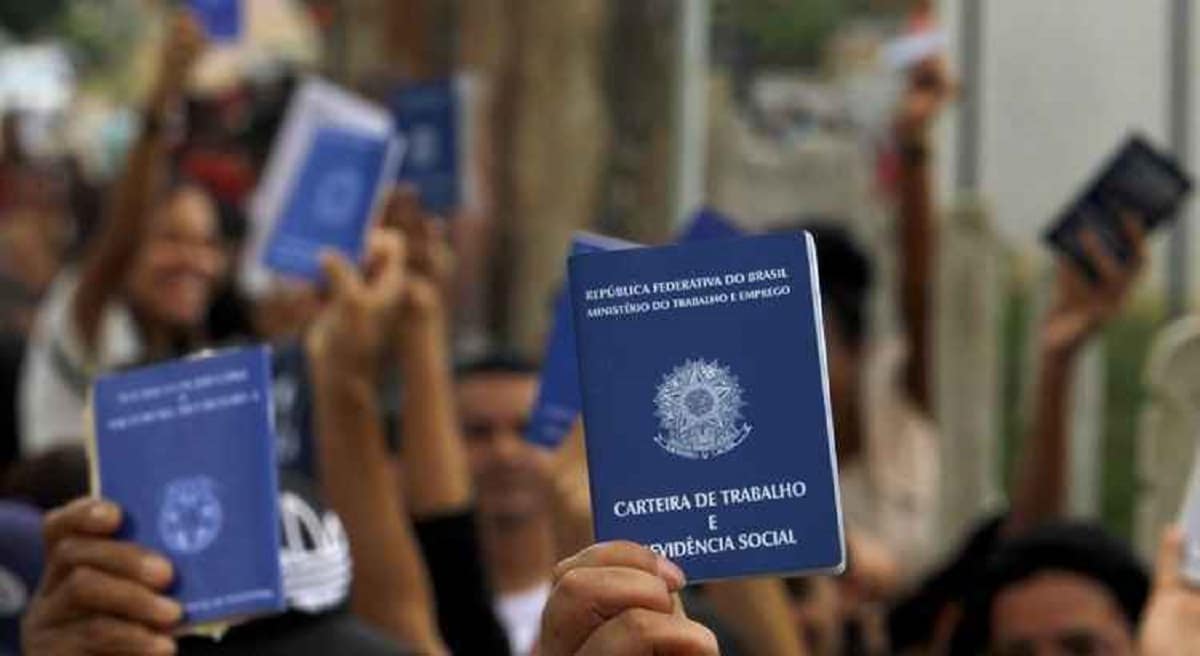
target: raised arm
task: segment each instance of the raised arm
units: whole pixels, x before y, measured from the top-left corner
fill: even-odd
[[[897,212],[899,225],[901,297],[900,302],[908,345],[908,359],[904,377],[906,392],[925,413],[932,413],[932,381],[933,361],[931,304],[936,276],[937,233],[935,224],[931,156],[931,129],[934,121],[953,92],[944,57],[923,61],[910,72],[908,86],[898,108],[894,129],[898,160]]]
[[[178,110],[186,81],[203,45],[203,34],[192,18],[182,11],[172,16],[169,32],[162,49],[159,69],[144,113],[142,130],[130,151],[123,171],[117,182],[102,226],[85,257],[71,312],[76,328],[90,351],[95,348],[102,313],[112,293],[120,288],[151,212],[155,193],[162,188],[166,180],[169,143],[168,127],[172,114]]]
[[[1066,507],[1066,481],[1069,464],[1070,417],[1074,367],[1079,352],[1091,337],[1114,317],[1123,305],[1143,265],[1145,256],[1145,237],[1140,219],[1128,215],[1124,219],[1125,229],[1134,248],[1134,257],[1124,266],[1108,252],[1094,233],[1085,233],[1081,239],[1100,276],[1097,282],[1088,281],[1074,263],[1059,261],[1054,302],[1042,326],[1039,338],[1039,360],[1033,419],[1023,444],[1012,497],[1012,506],[1004,531],[1009,534],[1015,534],[1046,520],[1062,516]]]
[[[394,481],[384,438],[377,387],[391,319],[403,289],[404,242],[397,233],[378,229],[371,237],[365,278],[346,260],[334,254],[322,260],[331,298],[306,340],[313,380],[318,451],[324,493],[346,527],[354,566],[350,606],[357,615],[394,638],[418,648],[420,653],[442,654],[447,652],[437,631],[431,586],[400,492]]]
[[[465,443],[460,433],[453,400],[453,383],[447,325],[447,289],[452,267],[452,258],[440,223],[420,210],[418,197],[413,193],[399,192],[391,196],[385,222],[402,230],[408,246],[406,266],[406,289],[397,325],[396,342],[402,379],[401,414],[403,442],[403,478],[411,511],[417,519],[457,513],[467,510],[472,500],[471,478]]]

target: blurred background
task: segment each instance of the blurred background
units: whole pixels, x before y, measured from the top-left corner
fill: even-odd
[[[977,514],[998,505],[1026,419],[1034,358],[1030,336],[1048,299],[1052,258],[1039,239],[1043,231],[1130,130],[1140,132],[1189,166],[1200,143],[1193,100],[1196,16],[1190,0],[940,0],[246,0],[246,32],[238,42],[210,48],[191,83],[190,135],[223,165],[257,170],[296,76],[312,71],[371,97],[383,98],[399,84],[456,76],[465,80],[468,129],[467,194],[449,223],[461,267],[457,296],[458,347],[464,353],[502,344],[539,355],[571,233],[584,228],[645,243],[665,243],[691,212],[708,204],[753,230],[811,214],[838,218],[868,247],[881,273],[874,328],[881,338],[896,332],[894,181],[885,146],[903,75],[887,62],[887,45],[915,31],[936,33],[958,86],[955,102],[938,120],[932,147],[939,232],[933,310],[936,417],[944,439],[946,527],[956,535]],[[0,183],[0,313],[7,367],[12,370],[38,300],[57,271],[81,249],[134,135],[170,3],[148,0],[0,0],[0,111],[5,116]],[[1175,513],[1194,439],[1200,390],[1189,387],[1190,358],[1200,331],[1186,320],[1198,288],[1191,254],[1200,248],[1189,212],[1154,241],[1155,257],[1136,300],[1082,359],[1074,411],[1071,507],[1150,548],[1154,527]],[[246,176],[219,171],[232,206],[246,202]]]

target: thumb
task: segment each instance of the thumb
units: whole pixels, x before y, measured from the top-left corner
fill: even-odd
[[[363,284],[361,278],[350,263],[338,252],[331,250],[321,252],[320,259],[320,266],[330,292],[331,298],[335,301],[356,296],[361,290]]]

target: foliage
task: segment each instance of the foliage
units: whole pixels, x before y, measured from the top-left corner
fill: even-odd
[[[851,18],[862,15],[868,10],[876,13],[893,11],[869,0],[714,0],[713,19],[718,29],[729,30],[748,43],[759,65],[787,67],[810,66],[818,62],[822,46],[838,27]]]
[[[13,0],[0,3],[0,24],[6,32],[19,39],[26,39],[38,36],[50,28],[58,17],[64,6],[66,0]]]

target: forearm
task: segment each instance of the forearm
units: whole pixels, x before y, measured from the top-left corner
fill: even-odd
[[[787,593],[780,578],[756,578],[716,582],[706,585],[706,595],[713,607],[750,653],[766,656],[800,656],[807,653],[801,634],[791,617]]]
[[[155,195],[166,184],[168,145],[161,124],[163,117],[153,108],[146,113],[155,117],[149,120],[159,124],[145,126],[129,153],[122,173],[116,184],[110,205],[106,210],[104,224],[85,257],[73,308],[73,318],[81,336],[90,348],[95,345],[101,315],[110,295],[120,287],[151,214]]]
[[[1016,534],[1039,523],[1063,515],[1066,505],[1066,482],[1069,459],[1070,424],[1068,420],[1073,389],[1074,350],[1042,346],[1032,423],[1023,443],[1019,466],[1014,478],[1016,486],[1012,493],[1012,506],[1005,528],[1007,534]]]
[[[453,403],[452,374],[450,368],[444,318],[441,312],[428,316],[403,322],[399,350],[403,382],[401,414],[406,487],[410,507],[415,517],[427,517],[462,511],[471,504],[472,494],[469,465],[465,445],[459,431]]]
[[[368,381],[339,374],[314,362],[315,407],[322,486],[329,501],[345,525],[350,542],[354,571],[351,602],[354,613],[397,639],[422,648],[422,653],[440,653],[444,651],[436,629],[431,588],[415,537],[392,478],[379,419],[380,415],[375,389]]]
[[[936,268],[937,236],[935,231],[932,192],[932,173],[929,161],[929,144],[922,142],[901,143],[898,208],[901,248],[901,304],[909,348],[908,361],[905,373],[905,386],[912,400],[927,413],[932,411],[931,371],[932,367],[931,323],[931,302]]]

